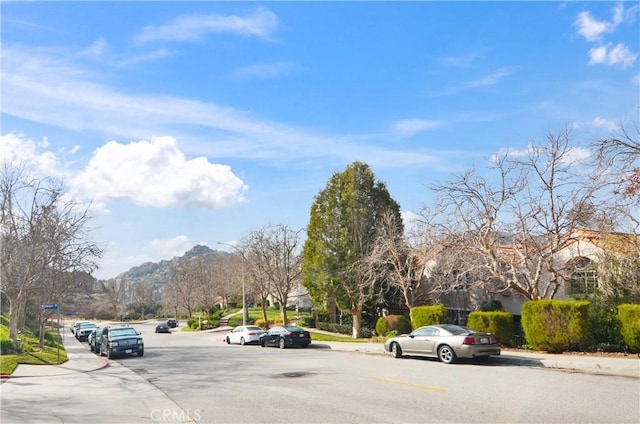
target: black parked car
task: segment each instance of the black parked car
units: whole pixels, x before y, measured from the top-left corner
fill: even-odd
[[[170,329],[167,323],[161,322],[163,323],[158,323],[155,328],[155,333],[170,333]]]
[[[175,319],[170,319],[167,321],[167,325],[171,328],[174,328],[178,326],[178,321]]]
[[[260,337],[260,344],[262,347],[271,346],[276,346],[283,349],[286,347],[296,346],[307,347],[311,342],[311,337],[308,331],[296,326],[280,326],[272,328]]]
[[[128,355],[135,353],[139,356],[143,356],[144,352],[144,345],[142,336],[134,328],[127,326],[111,326],[103,329],[100,344],[100,352],[101,356],[106,356],[110,358],[115,356]]]

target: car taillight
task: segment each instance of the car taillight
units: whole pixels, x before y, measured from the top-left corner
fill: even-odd
[[[465,345],[472,345],[476,342],[475,341],[474,337],[465,337],[462,344]]]
[[[499,338],[497,336],[493,335],[492,338],[493,345],[494,344],[498,344],[499,342]]]
[[[249,336],[253,336],[257,334],[254,332],[249,332],[248,334]]]

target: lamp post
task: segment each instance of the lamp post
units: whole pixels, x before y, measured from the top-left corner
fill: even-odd
[[[242,258],[241,276],[242,294],[242,325],[245,326],[247,322],[247,309],[246,305],[245,284],[245,257],[243,252],[236,246],[227,243],[221,242],[216,243],[220,245],[225,245],[230,247],[240,254]]]

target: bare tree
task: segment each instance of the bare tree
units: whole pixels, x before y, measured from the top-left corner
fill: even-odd
[[[117,277],[117,278],[104,281],[100,281],[100,285],[102,292],[106,297],[110,307],[113,312],[113,317],[117,320],[121,318],[124,312],[124,308],[127,297],[127,280],[123,277]]]
[[[583,178],[576,169],[579,164],[571,143],[571,134],[567,129],[555,134],[548,134],[545,144],[530,143],[525,157],[505,152],[493,159],[493,172],[488,179],[470,171],[445,184],[431,187],[441,195],[450,217],[451,241],[466,254],[460,257],[459,274],[469,274],[473,284],[491,293],[497,293],[512,290],[529,299],[553,298],[567,278],[566,264],[558,259],[556,254],[572,241],[573,232],[584,217],[571,211],[585,211],[593,200],[594,189],[583,184]]]
[[[287,303],[291,293],[297,286],[302,274],[300,250],[301,246],[300,237],[302,230],[294,231],[287,226],[282,224],[273,226],[268,226],[252,232],[243,240],[242,244],[247,252],[247,256],[252,258],[252,266],[255,271],[255,275],[265,278],[269,285],[271,293],[280,306],[280,311],[283,322],[286,326],[288,320],[286,310]]]
[[[82,208],[76,200],[67,196],[61,183],[48,179],[29,178],[24,172],[5,163],[0,178],[0,238],[0,286],[10,304],[10,337],[15,341],[19,330],[23,326],[27,304],[36,289],[40,287],[45,276],[53,271],[61,273],[84,272],[89,274],[98,267],[96,261],[104,252],[98,245],[87,240],[89,216],[88,208]]]

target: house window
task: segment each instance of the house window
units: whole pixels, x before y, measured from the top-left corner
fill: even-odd
[[[593,263],[589,258],[583,257],[578,257],[571,260],[567,263],[567,266],[571,271],[569,282],[569,294],[574,295],[583,295],[595,293],[598,288],[598,275]]]

